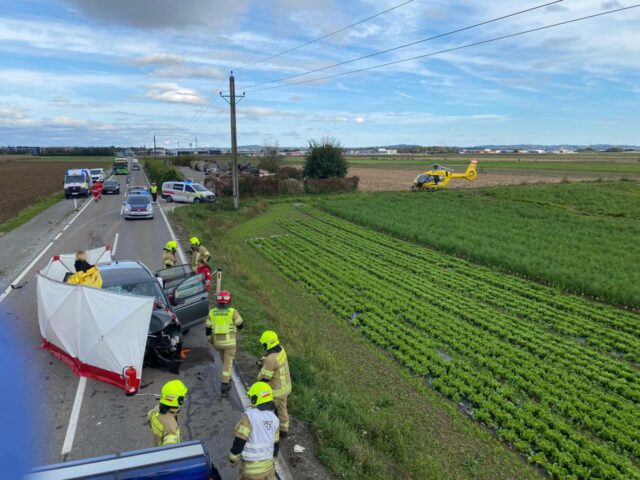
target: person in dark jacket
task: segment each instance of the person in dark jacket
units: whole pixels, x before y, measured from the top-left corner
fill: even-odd
[[[89,264],[87,260],[87,255],[85,251],[80,250],[76,254],[76,259],[74,265],[76,272],[86,272],[94,266]]]

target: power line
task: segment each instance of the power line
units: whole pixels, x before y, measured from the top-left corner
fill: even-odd
[[[384,50],[341,62],[311,70],[301,73],[289,75],[284,77],[247,86],[244,90],[247,90],[264,85],[283,81],[330,69],[387,53],[412,46],[448,36],[482,26],[508,18],[526,13],[552,5],[563,2],[565,0],[554,0],[554,1],[523,10],[465,27],[434,36],[426,38]]]
[[[409,0],[383,11],[351,24],[329,33],[320,36],[292,48],[287,49],[280,52],[253,62],[243,65],[235,70],[241,70],[255,65],[281,56],[299,49],[349,29],[392,11],[413,2],[413,0]]]
[[[451,48],[394,61],[331,75],[274,86],[253,90],[256,92],[286,87],[294,85],[309,83],[338,77],[380,68],[396,64],[438,55],[498,41],[560,26],[590,19],[623,11],[640,7],[640,4],[633,5],[573,19],[561,22],[498,37]]]
[[[218,97],[217,93],[227,78],[225,76],[221,81],[216,87],[208,100],[202,108],[196,115],[194,119],[193,119],[187,124],[183,125],[180,129],[190,131],[192,127],[194,127],[200,118],[209,107],[212,106],[215,101]]]

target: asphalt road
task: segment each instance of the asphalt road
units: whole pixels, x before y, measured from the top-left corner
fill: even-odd
[[[39,347],[41,339],[38,324],[35,273],[45,266],[52,255],[107,245],[115,247],[114,258],[140,260],[152,270],[161,269],[162,246],[171,238],[167,225],[157,209],[154,220],[124,220],[121,215],[124,192],[120,195],[107,196],[97,203],[91,202],[65,231],[64,226],[74,217],[63,219],[52,246],[24,275],[22,288],[11,290],[0,304],[0,321],[3,326],[2,341],[10,341],[19,348],[25,366],[24,383],[16,388],[29,395],[30,423],[38,441],[34,448],[34,464],[41,465],[148,447],[152,446],[152,437],[146,422],[146,414],[157,402],[156,396],[162,385],[174,377],[167,372],[147,367],[143,372],[140,394],[127,398],[121,390],[91,379],[79,379],[61,362]],[[189,389],[186,404],[179,416],[184,439],[199,439],[203,441],[224,478],[238,478],[237,469],[230,467],[226,459],[232,442],[234,427],[242,411],[242,405],[235,391],[228,397],[220,397],[218,360],[214,361],[214,353],[207,342],[203,328],[193,328],[185,337],[185,347],[190,350],[179,375]],[[131,185],[146,185],[146,177],[140,172],[132,172]],[[127,191],[125,177],[118,176],[123,191]],[[69,452],[63,454],[65,444]]]

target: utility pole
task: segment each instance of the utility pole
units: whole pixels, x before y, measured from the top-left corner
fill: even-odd
[[[195,137],[195,153],[197,154],[198,147],[198,143],[197,134]]]
[[[235,89],[235,80],[232,70],[229,79],[229,95],[223,95],[221,91],[219,95],[228,102],[230,106],[231,139],[232,153],[232,179],[233,201],[235,209],[239,208],[239,192],[238,177],[237,154],[237,140],[236,117],[236,105],[245,97],[244,93],[236,98]]]

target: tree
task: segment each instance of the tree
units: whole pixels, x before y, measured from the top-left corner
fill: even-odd
[[[262,149],[262,156],[259,162],[258,167],[263,170],[266,170],[272,173],[277,172],[283,161],[283,156],[279,154],[279,149],[277,144],[273,145],[265,144]]]
[[[304,176],[311,178],[318,178],[345,177],[348,169],[348,165],[343,155],[342,147],[340,143],[337,139],[330,137],[324,137],[319,140],[309,140],[309,151],[306,157],[304,169]]]

